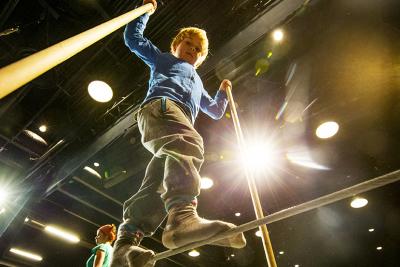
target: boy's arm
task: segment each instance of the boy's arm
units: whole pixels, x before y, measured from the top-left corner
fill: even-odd
[[[149,19],[149,14],[145,12],[145,14],[136,19],[128,24],[125,29],[124,33],[124,37],[125,43],[129,48],[133,52],[149,66],[152,68],[154,66],[157,55],[162,52],[149,40],[142,35],[144,31],[147,23]]]
[[[212,118],[216,120],[220,119],[223,115],[225,112],[228,102],[226,92],[220,88],[216,94],[214,98],[214,99],[210,97],[206,90],[203,89],[203,92],[200,103],[200,107],[201,111],[205,113]]]

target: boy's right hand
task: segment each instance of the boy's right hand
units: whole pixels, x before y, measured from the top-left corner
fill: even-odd
[[[155,0],[143,0],[143,5],[150,3],[153,4],[153,8],[154,7],[150,12],[149,10],[149,15],[152,15],[155,11],[157,7],[157,1]]]

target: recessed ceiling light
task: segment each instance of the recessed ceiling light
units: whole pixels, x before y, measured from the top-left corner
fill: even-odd
[[[379,246],[375,249],[380,250],[384,249],[383,248],[382,246]]]
[[[39,131],[43,133],[47,131],[47,126],[46,125],[42,125],[39,127]]]
[[[188,255],[192,257],[198,257],[200,254],[197,250],[193,250],[189,252]]]
[[[10,252],[23,257],[34,261],[42,261],[43,258],[41,256],[30,252],[15,248],[12,248],[9,250]]]
[[[202,179],[201,177],[201,189],[208,189],[212,187],[213,185],[213,180],[207,177],[203,177]]]
[[[95,162],[92,164],[96,167],[99,167],[101,165],[97,162]]]
[[[316,134],[318,138],[324,139],[329,138],[333,136],[337,133],[339,129],[339,125],[336,122],[332,121],[327,121],[329,122],[325,122],[318,126],[317,130],[316,128]]]
[[[237,217],[241,216],[241,214],[242,213],[238,212],[236,213],[235,214],[236,218]]]
[[[29,218],[27,216],[24,221],[24,222],[28,222],[29,220]]]
[[[235,257],[235,254],[232,254],[229,256],[234,257]]]
[[[357,208],[361,208],[367,205],[368,204],[368,200],[364,198],[358,197],[357,197],[352,200],[350,205],[352,206],[350,207]]]
[[[300,267],[300,265],[299,264],[295,264],[294,267]]]
[[[279,42],[280,40],[281,42],[284,36],[283,31],[279,29],[277,29],[273,31],[272,35],[274,40]]]
[[[90,96],[95,100],[99,102],[107,102],[111,100],[113,96],[113,92],[110,86],[106,83],[105,82],[96,80],[97,81],[92,81],[88,86],[88,91]]]
[[[282,255],[284,254],[284,251],[279,251],[279,254]]]
[[[371,232],[374,232],[374,228],[371,228],[367,231]]]

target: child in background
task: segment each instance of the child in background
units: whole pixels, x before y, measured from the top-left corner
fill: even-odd
[[[86,263],[86,267],[109,267],[110,265],[113,250],[111,244],[116,238],[116,229],[115,225],[111,224],[112,225],[106,225],[102,226],[97,230],[97,234],[95,238],[96,245],[91,251],[91,255]]]
[[[151,236],[167,216],[167,224],[162,236],[163,245],[171,249],[183,246],[189,243],[208,239],[219,233],[235,227],[233,224],[221,221],[202,219],[197,214],[197,197],[200,193],[200,178],[199,171],[204,159],[203,139],[193,126],[195,120],[200,110],[215,120],[223,116],[228,102],[225,90],[232,86],[230,80],[223,80],[214,98],[210,97],[196,71],[208,55],[208,40],[205,31],[198,28],[192,27],[182,29],[172,41],[170,53],[163,53],[142,35],[149,17],[148,12],[127,25],[124,35],[126,46],[150,67],[149,89],[138,113],[138,126],[142,136],[142,144],[154,155],[146,169],[146,173],[139,191],[124,203],[123,212],[123,222],[119,227],[114,250],[112,266],[147,267],[155,265],[151,262],[154,252],[138,247],[144,236]],[[241,232],[212,245],[242,248],[247,243]],[[155,11],[157,4],[155,0],[144,0],[143,4],[152,3]]]

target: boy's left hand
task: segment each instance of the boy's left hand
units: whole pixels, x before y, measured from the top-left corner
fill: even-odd
[[[226,79],[225,79],[221,82],[220,86],[220,90],[225,91],[226,91],[229,86],[231,90],[232,88],[232,84],[230,80]]]

